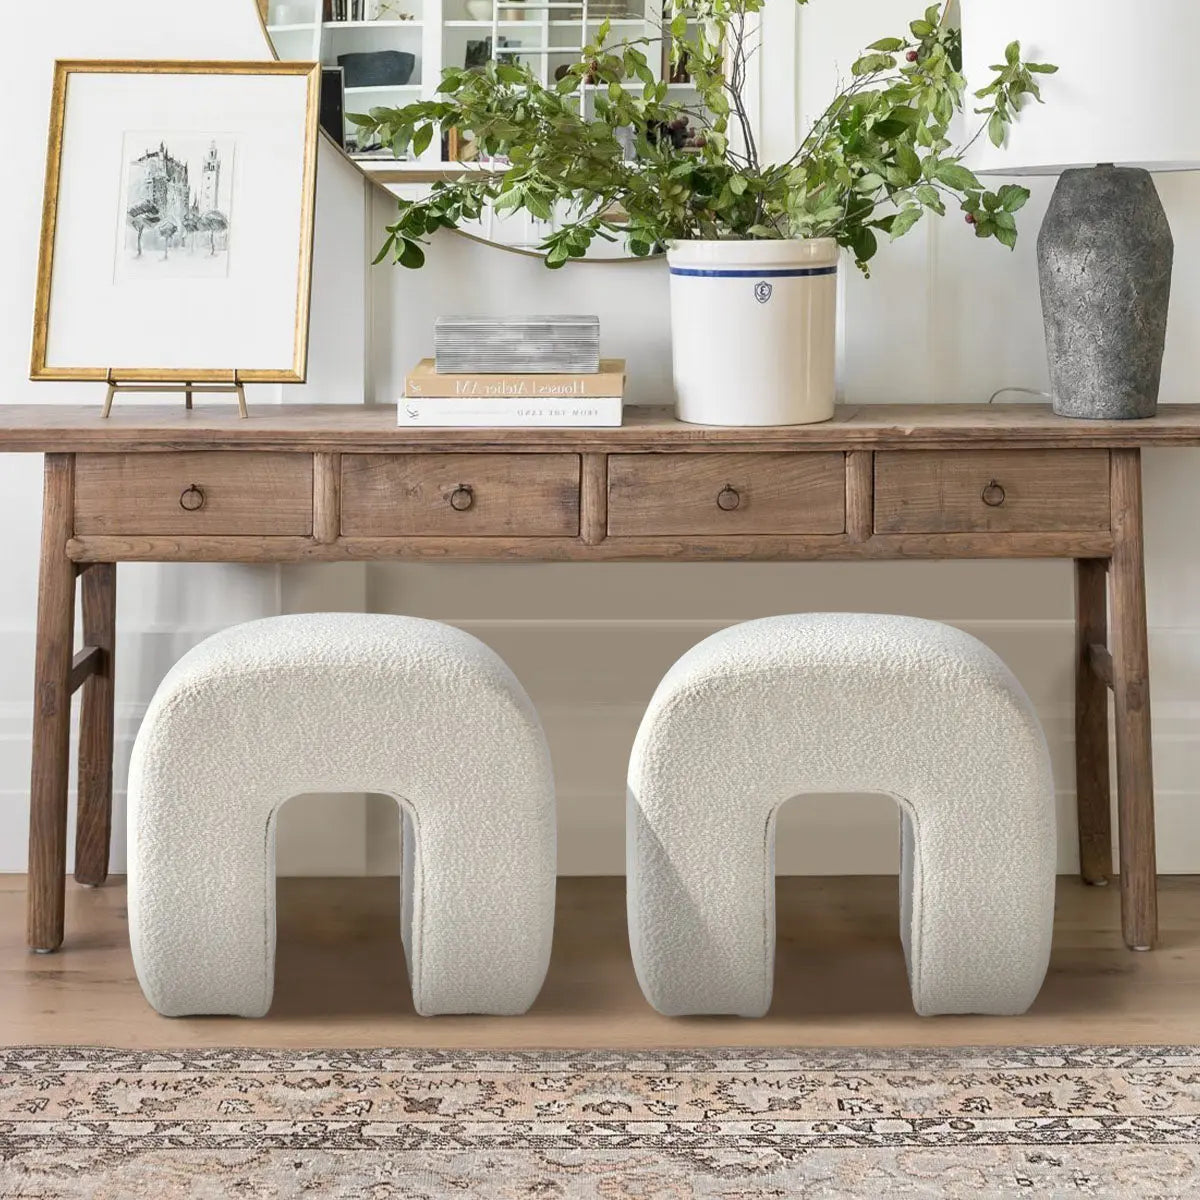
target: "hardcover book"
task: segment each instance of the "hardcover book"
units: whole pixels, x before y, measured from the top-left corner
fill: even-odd
[[[618,396],[554,399],[525,399],[504,397],[462,398],[442,397],[413,397],[402,399],[398,407],[398,425],[409,427],[493,428],[554,427],[619,427],[622,423],[623,399]]]
[[[523,373],[438,373],[433,359],[424,359],[406,376],[405,397],[437,397],[455,399],[507,398],[533,400],[579,398],[620,397],[624,394],[625,374],[625,359],[601,359],[598,372],[588,373],[531,374]]]

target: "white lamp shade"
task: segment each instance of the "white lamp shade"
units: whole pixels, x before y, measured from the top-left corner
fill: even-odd
[[[1200,70],[1196,59],[1200,36],[1200,0],[961,0],[964,71],[968,82],[967,111],[972,124],[982,120],[971,111],[982,104],[973,93],[993,80],[991,65],[1003,62],[1006,44],[1019,39],[1024,60],[1057,64],[1058,74],[1035,76],[1046,104],[1040,105],[1028,97],[1003,147],[994,147],[985,132],[974,144],[965,163],[978,172],[1005,174],[1055,174],[1069,167],[1090,167],[1102,162],[1164,171],[1200,168]]]

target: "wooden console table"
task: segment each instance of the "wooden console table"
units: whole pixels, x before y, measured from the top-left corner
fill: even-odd
[[[620,430],[398,430],[394,408],[295,406],[261,408],[243,422],[231,408],[129,407],[102,421],[97,407],[41,405],[0,407],[0,450],[45,453],[45,482],[37,640],[29,869],[28,944],[48,952],[63,942],[70,697],[82,686],[75,879],[94,886],[106,878],[110,834],[116,565],[124,561],[280,562],[351,560],[717,561],[1002,558],[1070,558],[1076,562],[1076,744],[1081,867],[1087,882],[1106,882],[1111,863],[1107,691],[1114,696],[1123,935],[1131,948],[1150,949],[1158,936],[1141,496],[1141,447],[1200,445],[1200,407],[1170,406],[1152,420],[1125,423],[1062,421],[1042,406],[848,406],[830,423],[799,428],[709,429],[678,424],[662,409],[634,409]],[[76,577],[81,578],[83,649],[73,652]]]

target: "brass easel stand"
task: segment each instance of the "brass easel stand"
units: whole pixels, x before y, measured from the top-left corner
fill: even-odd
[[[109,368],[106,375],[107,392],[102,415],[106,420],[110,415],[114,398],[118,391],[132,393],[185,393],[185,409],[193,409],[193,396],[195,392],[212,393],[237,393],[240,418],[246,419],[248,415],[244,387],[235,368],[231,373],[231,382],[227,384],[209,383],[155,384],[130,384],[120,383],[114,378],[113,369]]]

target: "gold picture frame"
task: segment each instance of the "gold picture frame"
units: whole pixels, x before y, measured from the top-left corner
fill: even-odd
[[[101,381],[110,385],[168,383],[195,385],[230,383],[231,377],[239,383],[303,383],[307,375],[308,340],[311,293],[320,94],[320,64],[282,61],[60,60],[55,63],[34,315],[30,379],[62,381]],[[233,363],[223,367],[144,367],[116,362],[85,366],[56,365],[48,361],[56,246],[62,189],[63,150],[69,87],[72,76],[97,74],[215,76],[294,76],[307,78],[304,126],[304,160],[299,218],[301,242],[299,249],[292,359],[290,368],[261,368]]]

